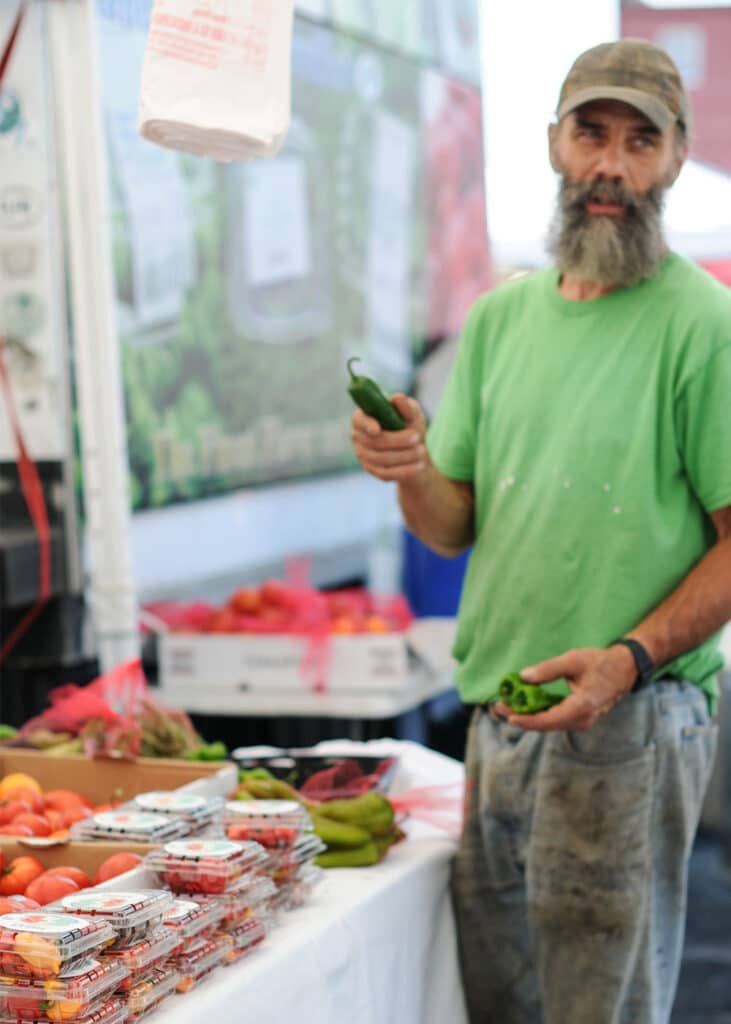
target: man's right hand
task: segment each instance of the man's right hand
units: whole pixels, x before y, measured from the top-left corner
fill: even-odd
[[[404,429],[397,431],[383,430],[377,421],[358,408],[353,414],[351,424],[351,437],[355,453],[365,471],[382,480],[400,482],[413,481],[425,473],[430,463],[425,443],[426,419],[417,401],[401,393],[396,393],[391,400],[406,423]]]

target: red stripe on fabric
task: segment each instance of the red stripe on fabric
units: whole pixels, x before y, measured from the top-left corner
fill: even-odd
[[[0,663],[8,655],[36,618],[46,603],[50,594],[50,535],[47,508],[37,467],[26,448],[15,406],[13,394],[4,359],[5,341],[0,335],[0,385],[4,393],[11,427],[18,455],[17,460],[21,489],[39,541],[39,592],[36,601],[5,641],[0,649]]]

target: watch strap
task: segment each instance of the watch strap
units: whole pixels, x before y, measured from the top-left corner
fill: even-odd
[[[621,645],[626,646],[630,651],[633,657],[637,670],[637,677],[632,687],[632,692],[636,692],[647,683],[649,682],[656,669],[656,667],[650,655],[642,643],[633,638],[627,637],[623,637],[613,642],[610,646]]]

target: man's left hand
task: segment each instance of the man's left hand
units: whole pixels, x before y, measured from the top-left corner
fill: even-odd
[[[546,711],[535,714],[516,714],[504,704],[497,703],[494,710],[511,724],[533,731],[583,731],[589,728],[631,690],[637,671],[632,655],[626,647],[618,645],[606,648],[580,648],[521,670],[521,678],[528,684],[541,684],[565,678],[572,691],[563,701]]]

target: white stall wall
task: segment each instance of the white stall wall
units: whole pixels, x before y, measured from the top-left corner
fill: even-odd
[[[503,267],[536,267],[546,264],[545,239],[556,197],[557,177],[549,166],[547,151],[547,125],[553,118],[560,85],[573,59],[584,49],[619,35],[620,4],[614,0],[598,0],[589,4],[574,0],[545,5],[536,0],[497,5],[485,0],[482,5],[483,107],[485,120],[488,227],[493,257]],[[731,176],[692,160],[688,161],[675,185],[668,194],[664,219],[668,241],[673,249],[694,260],[721,258],[731,255]]]
[[[357,473],[292,485],[243,492],[196,504],[143,513],[127,523],[127,513],[104,516],[103,542],[90,544],[90,575],[98,613],[104,606],[110,613],[102,630],[108,635],[110,654],[130,641],[134,606],[129,587],[130,574],[142,601],[159,596],[189,596],[222,581],[255,573],[260,566],[272,566],[306,550],[330,564],[342,554],[341,568],[352,572],[357,566],[346,564],[349,551],[366,549],[379,530],[398,521],[394,489]],[[584,47],[618,34],[619,0],[594,0],[590,5],[574,0],[556,0],[550,4],[515,1],[482,5],[482,31],[489,218],[519,210],[532,183],[535,169],[545,165],[545,131],[561,79],[573,57]],[[95,204],[103,194],[103,160],[97,136],[93,143],[94,188],[85,195],[85,220],[105,227],[94,239],[94,278],[104,284],[96,295],[109,296],[110,254],[101,243],[106,230],[106,210]],[[115,441],[120,395],[108,393],[107,418],[115,429],[95,432],[101,447],[86,450],[86,461],[104,465],[103,451],[109,452],[115,498],[126,495],[120,472],[120,453]],[[95,55],[77,46],[75,75],[66,63],[67,84],[84,79],[85,64],[91,81]],[[102,325],[96,338],[111,336],[110,310],[103,312],[96,302],[85,320]],[[88,17],[92,0],[57,7],[59,11],[78,10]],[[77,135],[72,129],[66,138],[67,162]],[[77,271],[82,267],[84,250],[76,245]],[[131,549],[131,574],[127,573],[126,554],[128,542]],[[95,349],[90,331],[86,348],[89,356]],[[85,21],[84,43],[94,44]],[[115,346],[104,344],[104,352],[111,356]],[[84,302],[77,287],[76,303]],[[98,110],[93,110],[94,122],[99,123]]]
[[[358,473],[335,478],[242,492],[194,504],[136,514],[131,525],[134,571],[143,599],[197,591],[213,594],[262,566],[272,566],[304,550],[313,553],[316,581],[319,565],[337,571],[338,563],[345,574],[363,569],[353,552],[366,549],[379,531],[399,523],[394,488]],[[484,2],[481,7],[481,23],[487,167],[488,226],[493,218],[509,225],[525,200],[523,192],[532,188],[535,171],[546,163],[545,134],[560,83],[572,59],[584,48],[617,35],[619,23],[619,0],[594,0],[590,6],[575,0],[557,0],[549,5],[533,0],[508,3]]]
[[[548,161],[547,126],[553,118],[560,85],[575,57],[588,47],[618,37],[620,25],[620,0],[562,0],[548,4],[537,0],[515,0],[509,4],[482,0],[481,15],[488,227],[495,262],[513,264],[527,251],[540,262],[543,257],[542,240],[551,215],[556,181]]]
[[[36,2],[27,8],[7,70],[0,107],[0,332],[4,338],[6,365],[21,432],[30,455],[37,460],[65,460],[71,446],[68,420],[68,383],[65,369],[66,345],[61,249],[58,230],[58,192],[50,96],[47,11]],[[0,461],[14,461],[17,456],[15,437],[4,401],[0,399]],[[0,39],[4,45],[14,23],[19,5],[0,2]]]

